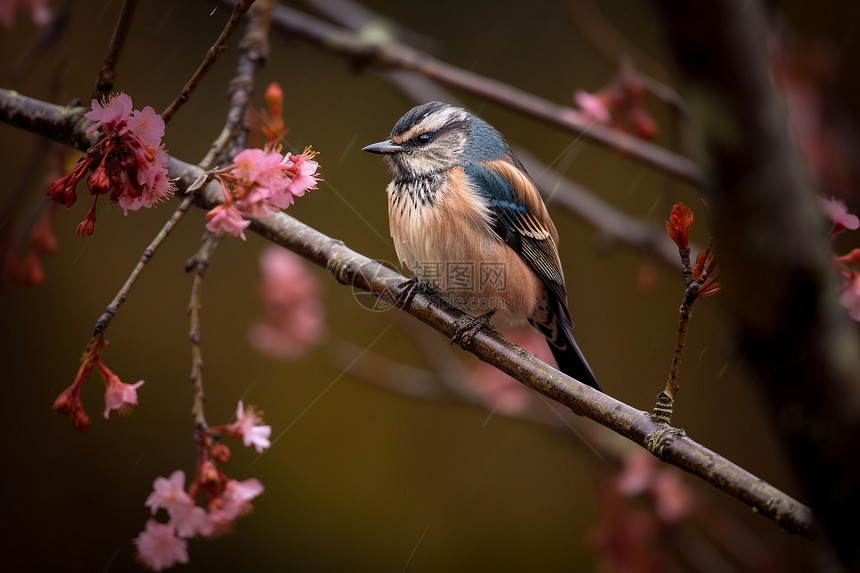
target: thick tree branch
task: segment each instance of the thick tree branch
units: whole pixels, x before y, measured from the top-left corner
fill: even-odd
[[[495,332],[480,331],[464,349],[515,378],[525,385],[591,419],[647,449],[659,458],[697,476],[768,516],[788,531],[806,536],[810,534],[811,514],[807,507],[760,479],[687,437],[683,431],[653,422],[648,413],[631,407],[576,381],[552,368]],[[401,299],[405,277],[348,248],[340,241],[327,236],[284,213],[278,213],[269,218],[252,220],[250,229],[273,242],[289,249],[329,271],[339,282],[371,293],[393,303]],[[77,131],[66,126],[85,110],[69,111],[57,106],[0,90],[0,119],[13,125],[40,128],[39,133],[65,143],[80,144],[87,140],[80,135],[86,127],[80,123]],[[417,292],[403,310],[450,338],[464,314],[440,300]],[[180,190],[188,189],[204,172],[195,166],[170,157],[169,172]],[[214,207],[221,198],[220,186],[212,181],[197,196],[197,206],[208,209]],[[31,112],[43,120],[38,122],[27,119]],[[58,123],[57,131],[50,128],[50,117]]]

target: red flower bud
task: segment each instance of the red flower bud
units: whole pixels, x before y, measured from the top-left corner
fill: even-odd
[[[654,120],[643,107],[636,107],[631,110],[630,117],[631,127],[633,134],[643,139],[652,140],[658,135],[658,128],[657,124]]]
[[[667,233],[680,249],[687,249],[689,240],[688,236],[690,227],[694,218],[693,212],[683,204],[679,203],[674,206],[671,213],[669,221],[666,222]]]
[[[94,234],[96,213],[96,207],[98,199],[98,194],[91,208],[86,217],[77,227],[77,235],[81,237]]]
[[[111,182],[106,171],[103,164],[96,168],[90,176],[87,183],[89,189],[92,195],[99,195],[108,193],[111,188]]]

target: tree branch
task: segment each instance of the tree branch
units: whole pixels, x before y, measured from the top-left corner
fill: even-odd
[[[94,88],[93,97],[99,99],[108,94],[113,87],[116,75],[116,66],[129,33],[137,0],[125,0],[123,4],[106,53],[99,69]]]
[[[216,41],[208,50],[203,61],[176,98],[161,114],[166,125],[178,110],[188,99],[207,72],[214,64],[222,53],[226,52],[226,43],[254,0],[239,0],[233,3],[233,11],[227,23]]]
[[[464,348],[482,360],[498,368],[534,390],[562,404],[646,448],[660,459],[691,473],[756,509],[788,531],[805,536],[810,535],[811,513],[807,507],[760,479],[687,437],[682,430],[653,422],[647,412],[638,410],[578,382],[552,368],[495,332],[481,330]],[[275,243],[285,247],[327,270],[339,282],[366,291],[395,304],[404,293],[403,276],[348,248],[340,241],[327,236],[284,213],[278,213],[266,219],[252,219],[250,230]],[[68,129],[71,119],[83,113],[84,109],[69,110],[0,89],[0,120],[21,127],[41,128],[38,133],[65,143],[82,143],[85,125],[78,125],[78,131]],[[465,315],[442,300],[417,292],[403,310],[450,338]],[[205,174],[200,168],[171,157],[167,167],[179,190],[186,190]],[[221,199],[221,189],[217,182],[211,182],[196,195],[196,205],[211,210]],[[51,118],[59,125],[55,131],[51,129]],[[41,122],[28,119],[30,113],[40,118]]]

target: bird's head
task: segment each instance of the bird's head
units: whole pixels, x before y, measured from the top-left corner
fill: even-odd
[[[388,139],[365,147],[363,151],[386,155],[395,178],[410,178],[423,176],[444,171],[456,166],[501,159],[507,155],[508,148],[502,136],[489,124],[462,109],[440,102],[431,102],[413,108],[397,121]]]

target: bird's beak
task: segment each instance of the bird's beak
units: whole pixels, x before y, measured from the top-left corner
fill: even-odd
[[[391,140],[380,141],[362,148],[362,151],[380,154],[390,154],[399,152],[403,150],[402,146],[391,142]]]

